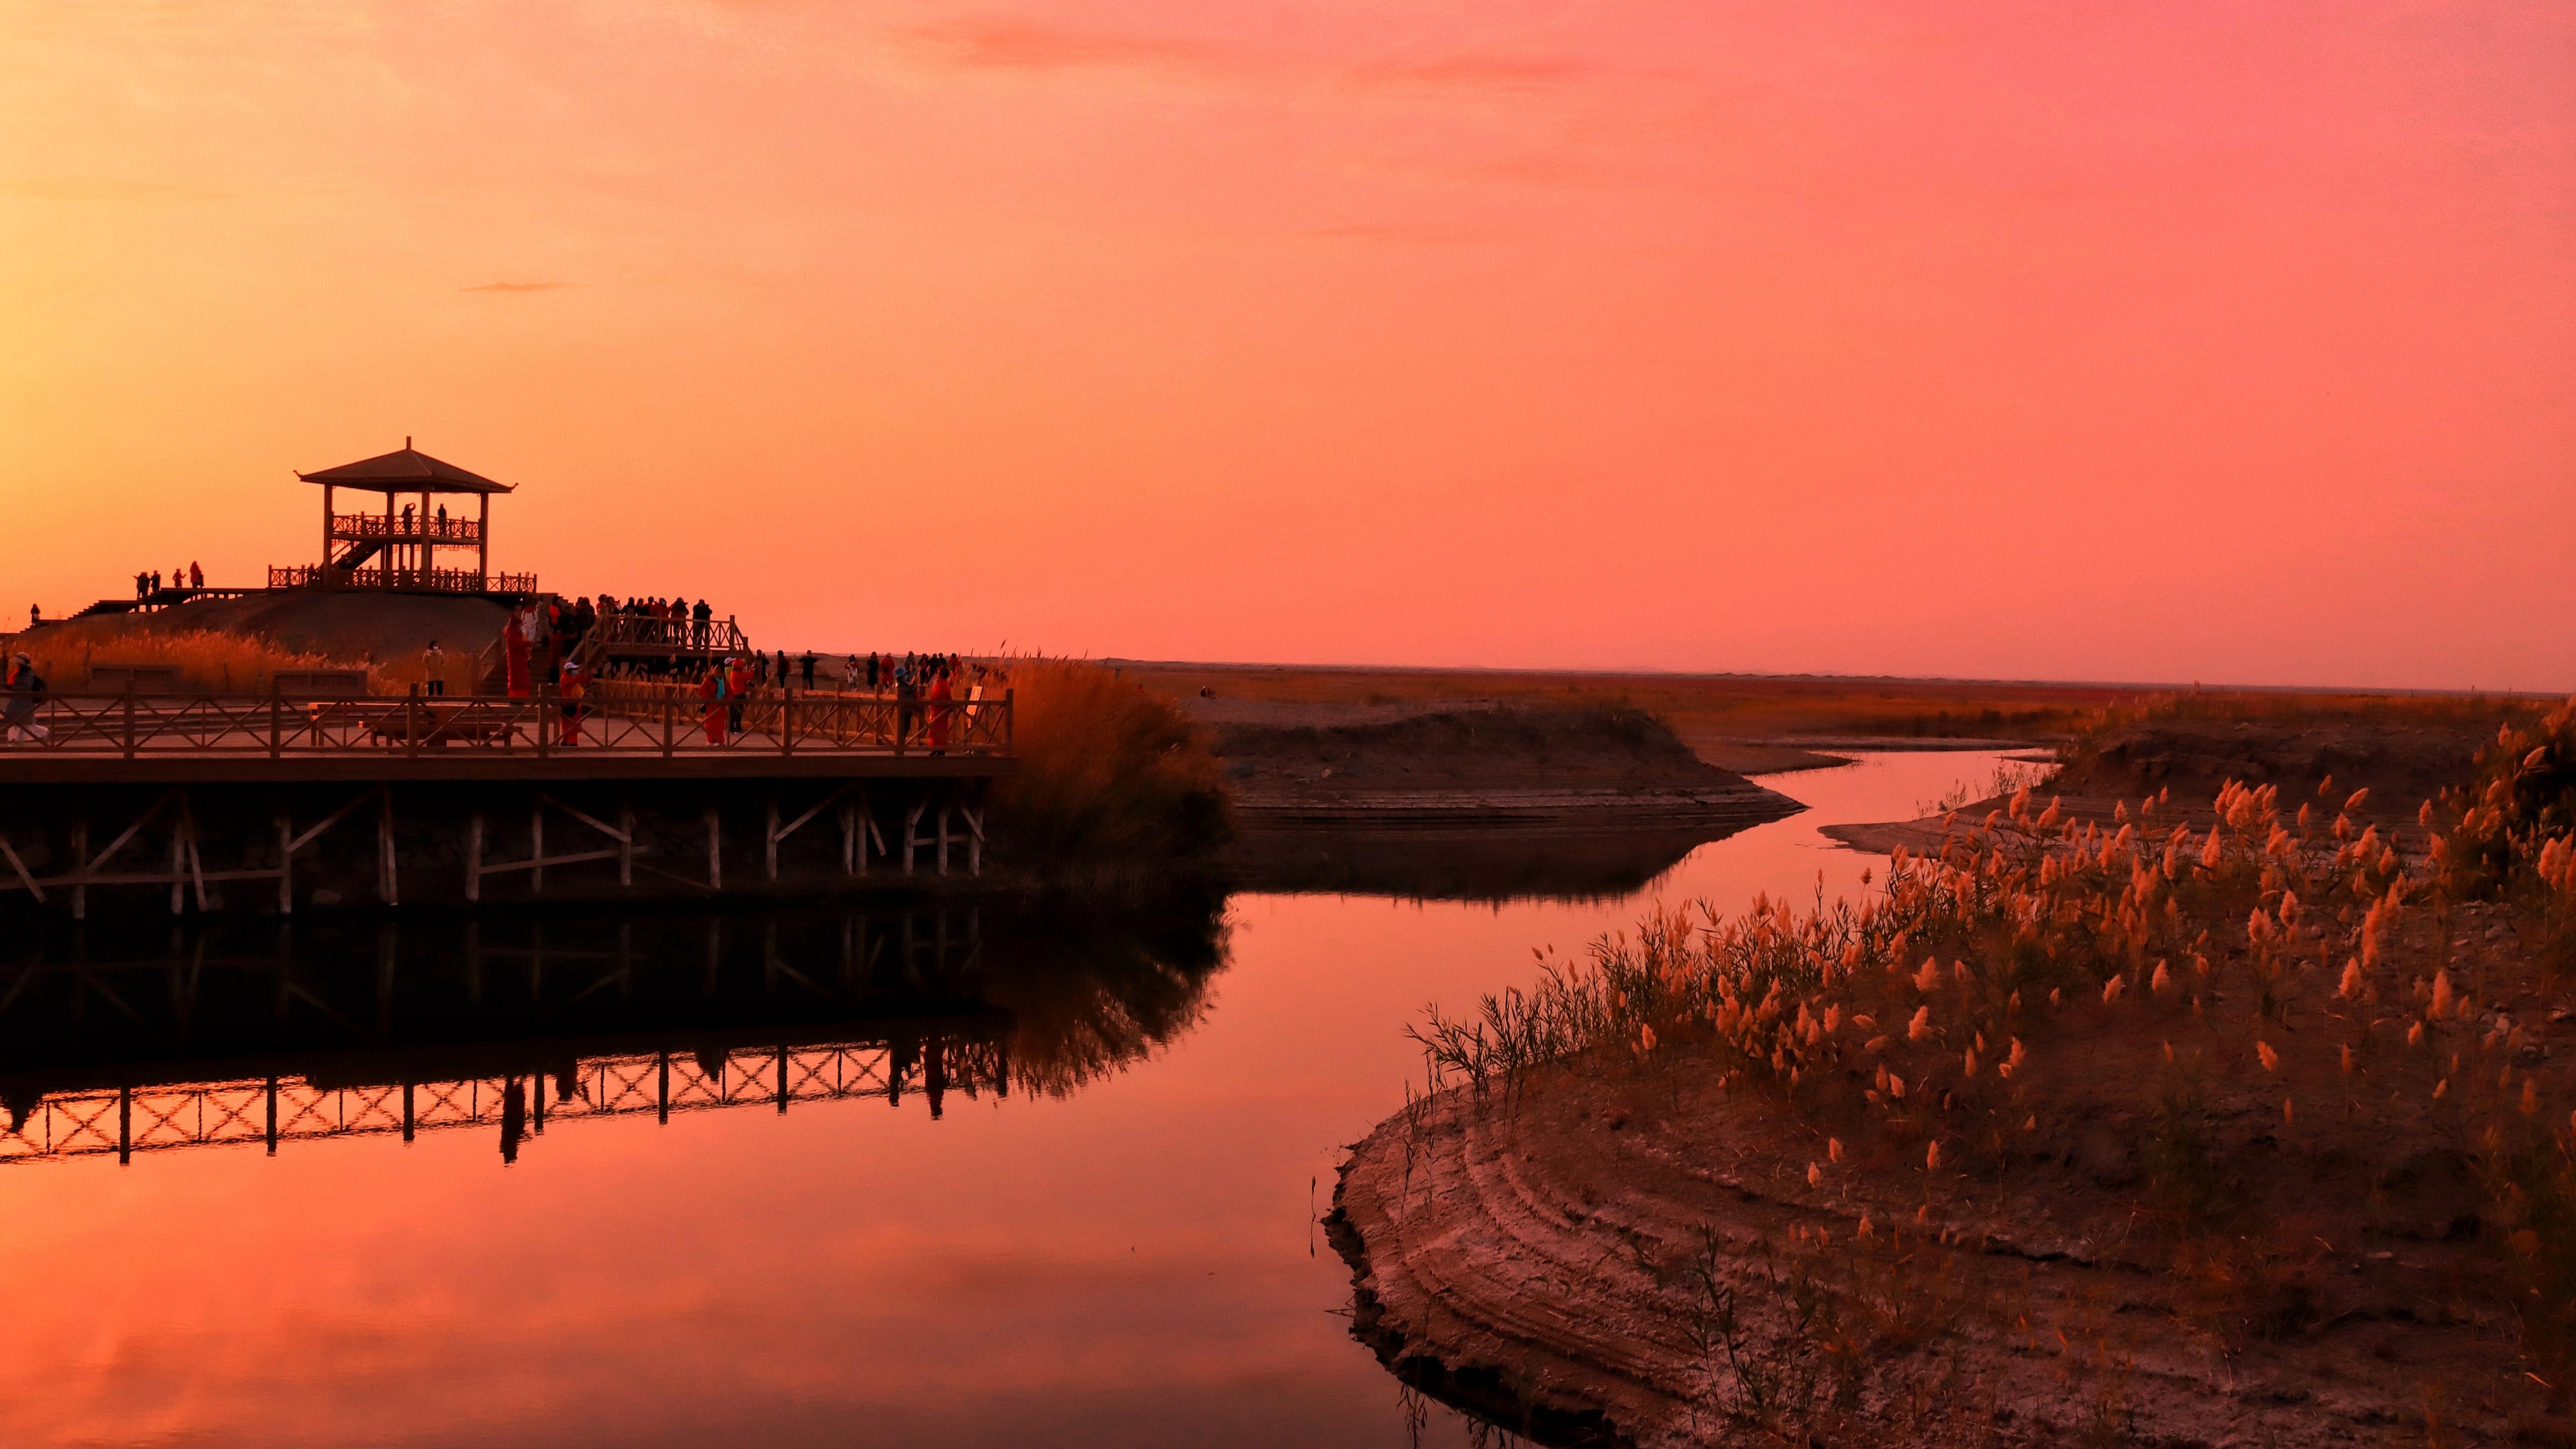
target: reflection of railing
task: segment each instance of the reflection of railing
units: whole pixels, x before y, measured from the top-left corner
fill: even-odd
[[[1009,1071],[1005,1042],[997,1036],[729,1050],[711,1055],[665,1052],[598,1057],[580,1061],[569,1074],[354,1086],[319,1086],[306,1079],[251,1079],[59,1093],[48,1096],[0,1137],[0,1164],[209,1146],[366,1136],[497,1125],[504,1131],[504,1154],[514,1153],[520,1133],[542,1131],[549,1119],[657,1115],[765,1105],[783,1113],[790,1104],[882,1096],[898,1102],[908,1086],[928,1094],[935,1115],[946,1091],[1007,1095]]]
[[[328,565],[270,566],[268,586],[272,589],[299,588],[383,588],[456,593],[536,593],[538,577],[532,573],[486,573],[454,569],[388,569],[380,567],[344,569]]]
[[[343,541],[362,541],[378,539],[401,542],[427,542],[445,544],[473,544],[480,541],[481,531],[477,520],[434,516],[351,514],[333,516],[331,538]]]
[[[730,703],[702,701],[692,689],[633,681],[602,681],[584,697],[375,697],[315,699],[288,696],[87,694],[52,694],[33,719],[46,733],[0,744],[0,758],[203,755],[302,757],[320,754],[369,756],[474,753],[680,756],[938,751],[972,755],[1008,754],[1012,744],[1013,698],[909,703],[869,696],[756,694],[742,699],[738,727],[729,716]]]

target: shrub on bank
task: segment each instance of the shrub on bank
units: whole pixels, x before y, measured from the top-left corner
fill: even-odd
[[[1013,662],[1015,772],[996,785],[991,804],[995,832],[1008,838],[1012,860],[1055,878],[1101,878],[1202,860],[1230,833],[1229,807],[1217,764],[1199,730],[1175,705],[1122,679],[1110,668],[1081,661],[1033,658]]]

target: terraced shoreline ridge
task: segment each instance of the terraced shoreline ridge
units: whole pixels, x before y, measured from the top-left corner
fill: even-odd
[[[2405,812],[2404,831],[2362,791],[2229,783],[2188,813],[2163,789],[2080,821],[2032,790],[1951,820],[1931,851],[1895,847],[1882,892],[1862,901],[1663,913],[1461,1016],[1434,1013],[1415,1030],[1433,1066],[1427,1092],[1353,1148],[1330,1225],[1354,1272],[1354,1331],[1406,1379],[1553,1443],[2126,1444],[2576,1443],[2576,705],[2494,733],[2458,786]]]

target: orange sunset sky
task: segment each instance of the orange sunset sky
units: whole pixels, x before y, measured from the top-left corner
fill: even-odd
[[[0,608],[66,610],[194,557],[222,584],[313,555],[319,498],[289,475],[417,442],[506,482],[495,561],[564,590],[709,594],[767,643],[1236,659],[2550,688],[2576,684],[2576,8],[2554,3],[1360,3],[873,4],[683,0],[96,5],[0,0]]]

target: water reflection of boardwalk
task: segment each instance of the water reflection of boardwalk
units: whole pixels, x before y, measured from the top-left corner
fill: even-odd
[[[0,968],[0,1163],[210,1146],[431,1131],[480,1125],[499,1129],[505,1158],[554,1120],[689,1112],[878,1096],[897,1105],[915,1094],[938,1116],[949,1094],[1008,1093],[1013,1016],[979,995],[984,943],[979,909],[860,912],[818,908],[750,917],[521,917],[303,930],[174,932],[159,951],[134,949],[158,931],[93,942],[88,931],[53,941],[32,960]]]
[[[651,1115],[666,1124],[674,1114],[762,1106],[783,1114],[792,1103],[881,1098],[899,1107],[908,1091],[920,1095],[934,1118],[943,1112],[947,1093],[1008,1095],[1007,1039],[990,1023],[978,1032],[797,1045],[726,1046],[702,1042],[680,1049],[572,1058],[561,1071],[337,1085],[307,1075],[174,1083],[46,1094],[0,1138],[0,1165],[112,1154],[124,1163],[135,1153],[207,1146],[262,1144],[271,1154],[288,1141],[397,1134],[407,1143],[423,1132],[475,1127],[500,1128],[504,1158],[514,1158],[524,1139],[570,1119]]]

